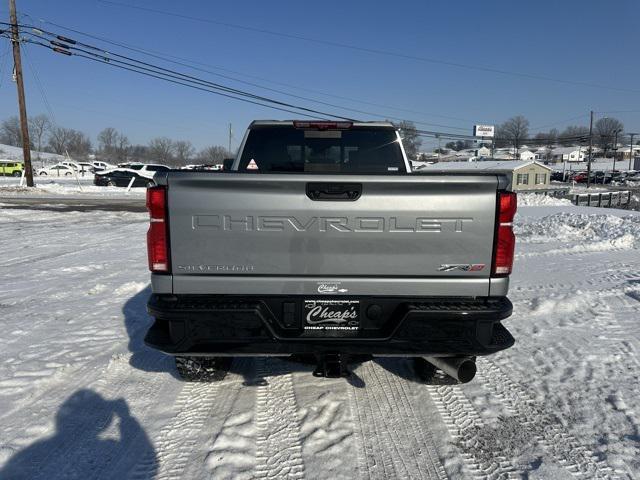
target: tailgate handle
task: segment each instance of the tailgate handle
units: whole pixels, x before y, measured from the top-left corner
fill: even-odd
[[[362,189],[362,184],[354,183],[320,183],[313,182],[306,185],[306,194],[311,200],[318,201],[354,201],[361,197]]]

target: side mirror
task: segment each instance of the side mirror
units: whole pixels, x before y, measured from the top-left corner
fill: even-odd
[[[233,158],[227,158],[223,160],[223,170],[226,171],[231,170],[235,159]]]

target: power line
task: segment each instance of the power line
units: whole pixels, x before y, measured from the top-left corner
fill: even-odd
[[[0,58],[1,58],[0,69],[0,88],[1,90],[3,84],[4,78],[4,71],[7,59],[8,59],[10,51],[11,51],[11,44],[9,43],[8,42],[6,51]]]
[[[54,126],[57,125],[57,120],[52,108],[49,102],[44,88],[34,64],[31,61],[30,57],[27,53],[27,49],[25,47],[23,50],[24,56],[27,61],[27,63],[30,68],[32,72],[44,104],[53,122]]]
[[[41,21],[75,33],[102,41],[107,43],[170,63],[182,66],[198,71],[221,77],[230,80],[294,98],[331,107],[375,117],[398,121],[409,120],[416,124],[421,125],[467,131],[468,127],[460,127],[419,120],[411,119],[372,112],[353,108],[299,95],[236,78],[231,76],[198,67],[193,65],[193,61],[174,57],[181,61],[172,60],[165,54],[158,54],[154,52],[125,44],[82,32],[47,21],[41,20]],[[351,99],[347,97],[335,96],[336,98],[363,103],[370,103]],[[393,107],[382,106],[386,108],[394,109]],[[290,87],[288,88],[299,88],[301,87]],[[471,120],[460,120],[472,122]],[[414,113],[421,113],[412,111]]]
[[[119,61],[97,56],[96,54],[90,55],[82,53],[68,51],[65,55],[70,56],[76,56],[121,69],[133,72],[187,87],[198,90],[241,101],[252,104],[312,118],[318,118],[318,115],[312,115],[285,108],[258,102],[245,98],[223,93],[212,89],[212,87],[204,87],[185,81],[177,81],[160,73],[154,74],[136,69],[142,67],[131,67],[115,63]],[[60,47],[53,47],[45,43],[29,39],[23,41],[53,50],[57,53],[62,53]]]
[[[353,120],[332,113],[322,112],[304,107],[260,96],[188,75],[146,62],[105,50],[101,48],[58,35],[54,33],[40,30],[39,33],[49,35],[57,40],[50,40],[48,44],[41,41],[39,36],[26,32],[29,36],[37,38],[37,40],[25,38],[23,41],[44,47],[59,53],[71,56],[76,56],[118,68],[180,85],[269,108],[273,108],[295,114],[315,118],[315,116],[302,113],[296,110],[301,110],[311,113],[348,120]],[[479,140],[475,136],[450,132],[443,132],[427,130],[416,130],[418,136],[457,140]],[[532,143],[539,143],[548,139],[522,139]],[[560,137],[565,140],[582,139],[582,135],[571,137]],[[278,104],[277,106],[265,104],[265,102]],[[77,45],[86,46],[82,48]]]
[[[213,24],[232,28],[286,38],[298,40],[380,55],[400,58],[460,68],[523,78],[553,82],[563,84],[616,91],[631,93],[640,93],[640,90],[630,89],[570,80],[502,69],[486,66],[469,64],[407,54],[392,51],[360,46],[323,39],[314,38],[296,34],[291,34],[210,19],[198,17],[147,7],[126,4],[110,0],[97,0],[99,3],[154,13],[167,16],[203,23]]]
[[[598,111],[593,113],[602,114],[621,113],[636,113],[640,112],[640,110],[613,110],[609,111]]]
[[[55,39],[48,42],[54,46],[53,50],[59,53],[66,53],[71,50],[85,54],[80,56],[90,55],[107,63],[115,62],[130,68],[134,68],[162,76],[198,84],[205,87],[247,97],[264,102],[274,103],[278,105],[320,115],[347,120],[354,120],[354,119],[333,113],[329,113],[264,97],[209,81],[190,75],[146,62],[92,45],[59,35],[53,32],[27,25],[23,27],[32,28],[40,35],[46,35]],[[368,115],[385,117],[376,113],[359,111]],[[36,34],[26,32],[29,36],[36,37]],[[75,45],[86,46],[85,50]],[[457,127],[450,127],[456,129],[467,130]],[[435,126],[449,127],[439,124]],[[64,51],[58,51],[62,47]],[[104,56],[109,54],[111,57]],[[125,59],[125,61],[117,59]],[[33,43],[40,43],[31,41]]]
[[[73,55],[85,58],[89,57],[100,60],[104,63],[113,65],[117,63],[133,69],[138,73],[144,73],[139,70],[156,74],[156,78],[160,76],[191,82],[209,88],[209,92],[245,101],[248,100],[219,93],[221,91],[250,98],[264,102],[276,104],[280,106],[296,109],[319,115],[347,120],[353,119],[283,102],[219,84],[200,79],[196,77],[138,60],[71,39],[60,36],[50,32],[43,32],[59,40],[48,41],[51,45],[25,38],[26,42],[46,47],[58,53],[69,55],[71,50],[78,52]],[[82,45],[93,51],[74,46],[75,44]],[[119,58],[110,58],[104,55],[110,55]],[[26,33],[33,37],[37,35]],[[118,60],[122,58],[129,61]],[[66,41],[69,45],[62,43]],[[99,54],[94,52],[102,52]],[[289,110],[284,110],[294,113]]]
[[[421,115],[425,115],[471,123],[486,123],[486,122],[440,114],[430,113],[372,102],[360,99],[333,94],[318,90],[304,87],[249,74],[226,68],[205,63],[190,59],[136,46],[122,42],[115,41],[104,37],[80,31],[76,29],[43,19],[37,19],[41,22],[47,24],[84,36],[139,53],[197,70],[232,79],[239,82],[248,83],[232,77],[227,77],[218,73],[200,69],[193,65],[197,65],[227,72],[237,75],[291,88],[351,102],[363,104],[393,110]],[[270,90],[272,89],[257,84],[249,83],[247,84]]]
[[[536,131],[547,128],[552,127],[566,123],[572,121],[587,117],[590,115],[588,114],[584,114],[576,116],[570,118],[541,126],[530,129],[535,132]]]

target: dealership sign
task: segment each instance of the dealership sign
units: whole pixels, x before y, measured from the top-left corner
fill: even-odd
[[[495,126],[491,125],[475,125],[474,127],[474,131],[473,135],[477,137],[494,137]]]

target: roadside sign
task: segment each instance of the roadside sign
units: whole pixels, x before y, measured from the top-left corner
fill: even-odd
[[[477,137],[494,137],[495,126],[491,125],[475,125],[474,128],[473,135]]]

